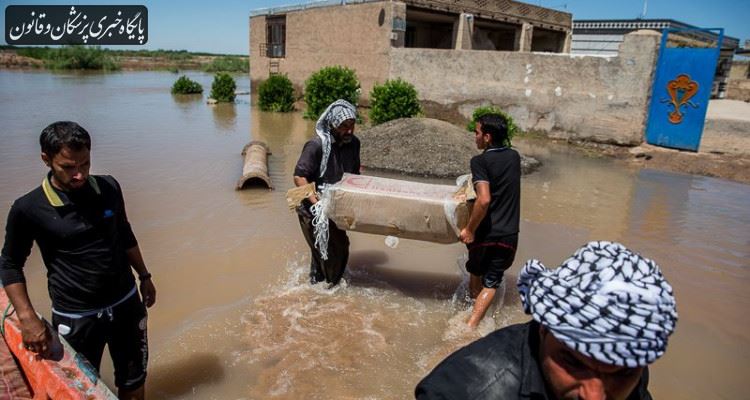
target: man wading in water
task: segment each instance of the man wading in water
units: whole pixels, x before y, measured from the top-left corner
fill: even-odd
[[[475,328],[485,315],[503,278],[504,271],[513,264],[518,241],[520,210],[520,181],[521,171],[519,154],[514,150],[507,147],[508,130],[506,121],[501,115],[489,114],[479,118],[476,124],[475,133],[476,147],[484,152],[472,158],[470,164],[473,182],[477,196],[467,225],[460,233],[460,240],[467,245],[469,256],[465,267],[470,274],[470,296],[476,299],[468,324],[471,328]]]
[[[57,331],[98,370],[106,343],[113,361],[116,385],[120,399],[143,399],[148,354],[146,309],[155,303],[156,291],[127,218],[121,189],[114,177],[89,175],[91,139],[87,131],[74,122],[55,122],[43,130],[40,137],[41,157],[50,170],[40,186],[15,201],[8,214],[5,241],[0,260],[0,278],[20,320],[24,345],[30,350],[44,356],[48,355],[52,338],[44,323],[38,317],[28,297],[23,267],[35,240],[40,250],[47,270],[49,292],[52,302],[52,324]],[[140,299],[131,268],[136,272],[140,281]]]
[[[360,174],[360,141],[354,134],[356,111],[355,106],[344,100],[338,100],[328,106],[315,125],[316,135],[305,144],[294,171],[294,182],[296,186],[302,186],[314,181],[318,191],[324,190],[324,186],[340,181],[344,173]],[[323,259],[320,252],[315,245],[315,235],[311,207],[319,200],[313,195],[303,201],[297,209],[300,225],[305,239],[311,250],[310,283],[315,284],[324,280],[332,286],[338,284],[344,273],[349,255],[349,240],[345,231],[338,228],[333,221],[328,220],[329,236],[327,247],[327,259]]]

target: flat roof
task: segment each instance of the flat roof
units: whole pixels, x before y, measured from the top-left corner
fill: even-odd
[[[706,29],[672,19],[598,19],[576,20],[574,18],[572,26],[575,34],[575,30],[613,30],[618,31],[625,30],[648,29],[683,28],[688,29]],[[724,40],[736,48],[739,47],[739,39],[724,34]],[[704,34],[714,37],[719,36],[712,32],[704,32]]]
[[[257,9],[250,12],[250,17],[278,14],[309,9],[333,6],[352,4],[357,4],[375,2],[382,2],[387,0],[320,0],[316,1],[311,1],[304,3]]]

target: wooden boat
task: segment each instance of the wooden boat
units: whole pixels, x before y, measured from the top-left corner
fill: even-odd
[[[4,310],[1,321],[4,340],[0,345],[0,376],[7,387],[0,394],[0,398],[20,399],[89,400],[99,399],[112,400],[118,399],[100,379],[98,373],[85,358],[74,351],[66,341],[53,330],[53,339],[51,355],[48,359],[41,359],[37,354],[25,349],[22,340],[20,324],[5,291],[0,288],[0,311]]]

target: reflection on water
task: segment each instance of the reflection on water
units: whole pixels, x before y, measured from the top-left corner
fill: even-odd
[[[236,108],[240,106],[232,103],[220,103],[210,106],[213,113],[214,121],[217,132],[232,133],[236,128],[237,113]]]
[[[519,266],[528,258],[537,258],[549,266],[557,265],[582,244],[591,239],[617,240],[658,262],[675,289],[680,319],[666,356],[654,365],[651,389],[656,398],[745,398],[745,377],[750,374],[750,320],[748,316],[750,272],[750,186],[715,179],[634,169],[608,159],[588,158],[564,146],[518,139],[520,151],[542,159],[545,167],[523,179],[521,233],[517,258],[507,275],[506,292],[476,333],[462,329],[471,305],[465,301],[465,274],[460,271],[465,247],[402,240],[396,249],[387,248],[382,237],[352,233],[352,255],[345,285],[330,292],[305,283],[308,255],[295,215],[287,209],[284,195],[303,142],[313,134],[313,122],[302,119],[300,113],[279,114],[258,112],[241,96],[235,105],[207,106],[205,94],[189,98],[169,94],[175,75],[157,72],[95,74],[0,71],[0,114],[3,144],[0,148],[0,201],[2,221],[12,201],[37,185],[46,170],[38,159],[38,132],[53,120],[78,120],[93,136],[92,171],[116,176],[124,188],[128,213],[159,292],[158,303],[150,312],[151,363],[148,390],[151,398],[291,398],[410,398],[415,383],[440,360],[465,343],[506,324],[525,321],[513,286]],[[242,168],[241,148],[251,140],[263,140],[270,146],[269,171],[277,190],[233,190]],[[26,267],[32,301],[43,314],[50,315],[41,259],[35,249]],[[213,76],[195,72],[188,76],[209,88]],[[103,365],[104,380],[111,384],[111,365]],[[246,76],[239,76],[238,89],[250,87]]]

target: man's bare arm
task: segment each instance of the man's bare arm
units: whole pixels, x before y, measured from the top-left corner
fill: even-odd
[[[4,288],[15,310],[21,324],[22,336],[23,341],[26,348],[39,354],[44,357],[48,355],[51,343],[51,335],[45,323],[39,318],[30,301],[25,283],[20,282],[7,285]]]
[[[136,245],[127,250],[126,253],[128,260],[132,268],[137,272],[140,282],[140,291],[144,305],[148,307],[154,306],[156,299],[156,290],[149,272],[146,267],[138,245]]]
[[[475,186],[477,197],[474,203],[470,217],[466,227],[461,230],[460,237],[460,241],[464,243],[469,244],[474,241],[474,235],[477,228],[486,215],[491,198],[489,186],[489,183],[485,182],[478,182]]]

